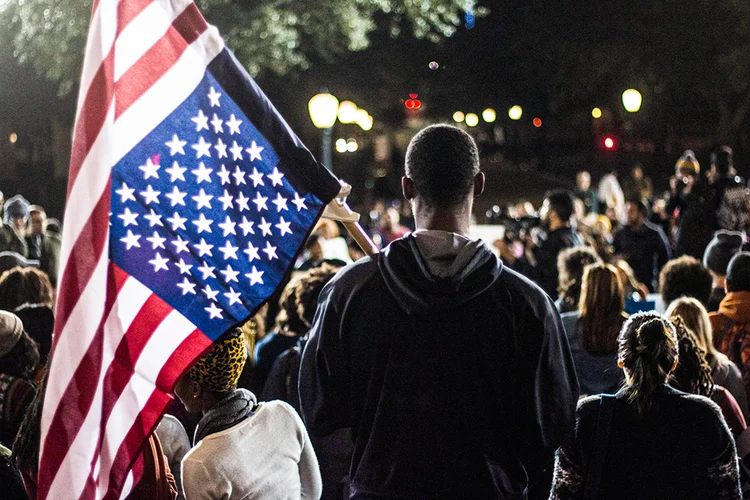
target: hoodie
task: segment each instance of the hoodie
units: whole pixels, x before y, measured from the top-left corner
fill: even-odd
[[[750,291],[728,292],[721,302],[718,311],[709,314],[714,338],[714,342],[717,348],[739,367],[743,377],[747,394],[750,398]]]
[[[559,316],[551,300],[533,283],[503,266],[485,244],[447,233],[431,231],[398,239],[380,253],[344,268],[323,290],[309,340],[302,356],[299,387],[302,412],[310,434],[321,436],[350,426],[355,449],[350,467],[351,499],[395,498],[527,498],[529,482],[542,484],[535,498],[547,497],[550,482],[543,477],[556,449],[573,427],[578,388],[571,355]]]

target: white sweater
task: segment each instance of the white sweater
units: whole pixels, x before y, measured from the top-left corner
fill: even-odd
[[[308,499],[316,500],[322,495],[322,483],[318,463],[307,432],[300,418],[293,408],[282,400],[260,403],[253,416],[226,430],[207,436],[188,452],[182,462],[182,486],[186,500],[230,500],[271,499],[275,500]]]

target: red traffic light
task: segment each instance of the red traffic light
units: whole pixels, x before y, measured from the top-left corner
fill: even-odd
[[[616,143],[614,138],[610,136],[608,136],[604,139],[603,144],[605,149],[612,150],[615,148]]]
[[[409,94],[410,98],[410,99],[406,100],[405,103],[405,107],[408,109],[412,110],[419,109],[421,106],[421,101],[417,99],[418,95],[419,94]]]

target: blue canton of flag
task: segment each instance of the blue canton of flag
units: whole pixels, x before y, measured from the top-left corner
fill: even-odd
[[[295,188],[281,169],[278,152],[208,71],[196,90],[165,120],[115,166],[112,177],[111,226],[111,256],[114,263],[149,288],[186,317],[209,337],[215,338],[253,313],[278,286],[322,209],[323,201],[310,192]]]

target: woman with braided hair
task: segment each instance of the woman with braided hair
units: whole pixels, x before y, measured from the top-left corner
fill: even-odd
[[[237,384],[247,357],[247,349],[242,331],[236,327],[216,341],[210,350],[177,382],[174,391],[189,412],[203,413],[195,432],[192,448],[182,460],[182,485],[186,500],[201,499],[319,499],[322,488],[319,467],[309,437],[301,419],[292,407],[282,401],[258,402],[254,394],[244,389],[238,389]]]
[[[678,365],[678,339],[673,323],[654,312],[633,314],[624,324],[618,340],[618,364],[625,374],[625,382],[617,394],[588,397],[579,402],[575,431],[557,452],[553,488],[550,499],[606,498],[611,499],[664,499],[668,498],[733,499],[742,498],[739,481],[739,472],[734,441],[718,406],[705,397],[679,391],[668,385],[667,380]]]

